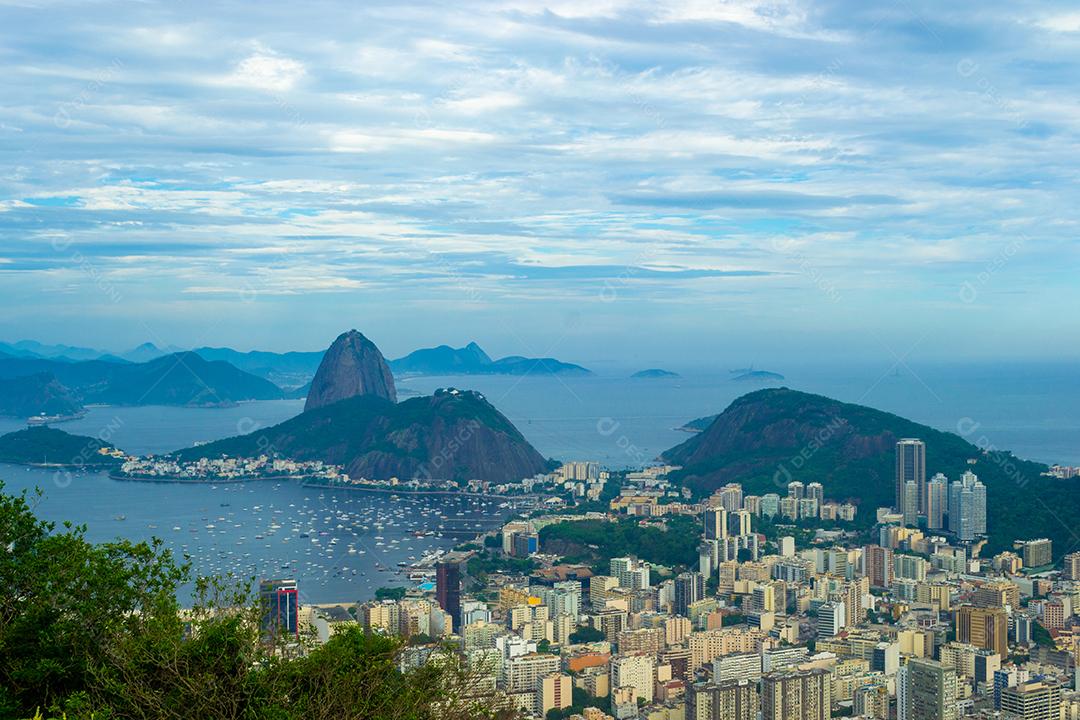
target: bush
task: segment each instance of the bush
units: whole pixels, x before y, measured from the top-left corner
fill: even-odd
[[[512,716],[489,695],[473,694],[476,683],[452,649],[434,646],[430,659],[415,669],[402,670],[400,660],[408,649],[397,639],[365,634],[358,626],[336,634],[321,647],[306,636],[288,645],[266,641],[260,629],[260,615],[247,584],[221,579],[199,579],[194,609],[180,611],[175,589],[189,578],[189,567],[177,564],[161,543],[87,543],[83,528],[66,525],[59,529],[34,517],[26,495],[4,495],[0,486],[0,657],[0,718],[29,718],[43,713],[70,718],[161,720],[264,720],[466,720]]]

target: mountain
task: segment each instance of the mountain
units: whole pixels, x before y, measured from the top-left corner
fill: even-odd
[[[678,373],[662,369],[653,368],[640,371],[633,374],[630,378],[639,379],[679,378],[681,377]]]
[[[419,349],[402,358],[391,361],[391,368],[398,374],[430,375],[445,374],[476,374],[481,368],[491,366],[492,360],[475,342],[470,342],[466,347],[456,349],[446,345],[440,345],[434,348]]]
[[[18,464],[48,464],[78,467],[98,467],[118,465],[122,461],[118,458],[101,454],[97,450],[108,447],[96,438],[72,435],[63,431],[47,427],[33,427],[0,436],[0,462]]]
[[[0,342],[0,351],[12,356],[32,358],[54,358],[71,360],[75,361],[97,359],[104,355],[102,351],[86,348],[61,344],[49,345],[30,340],[23,340],[12,344]]]
[[[249,400],[279,399],[284,395],[279,387],[263,379],[237,369],[224,362],[209,362],[194,353],[178,353],[161,357],[145,363],[112,362],[101,360],[74,362],[51,359],[17,358],[0,358],[0,378],[12,379],[50,372],[79,402],[133,405],[212,405]]]
[[[704,431],[662,454],[664,461],[684,467],[674,478],[701,496],[729,482],[741,482],[748,494],[785,493],[788,481],[822,482],[827,498],[859,504],[857,521],[864,526],[874,523],[874,508],[894,504],[895,443],[899,438],[916,437],[925,441],[927,477],[941,471],[953,481],[970,468],[988,488],[988,554],[1010,548],[1014,539],[1050,536],[1057,556],[1080,543],[1074,528],[1080,527],[1080,482],[1043,477],[1046,465],[1019,459],[1006,451],[985,451],[956,434],[942,431],[878,410],[784,388],[756,390],[735,400]]]
[[[205,359],[225,361],[240,369],[269,380],[283,387],[295,387],[303,385],[310,381],[316,372],[325,353],[321,351],[308,352],[296,351],[281,353],[262,351],[241,352],[230,348],[220,348],[202,347],[193,351]]]
[[[150,342],[146,342],[120,355],[122,359],[135,363],[142,363],[157,359],[172,354],[182,352],[182,349],[172,346],[163,349]]]
[[[225,455],[237,457],[262,455],[269,447],[282,456],[302,461],[317,460],[344,466],[349,476],[373,479],[420,478],[505,482],[533,476],[548,469],[547,463],[512,424],[479,393],[449,389],[396,403],[376,395],[362,394],[307,411],[274,427],[180,451],[179,456],[187,460]]]
[[[0,380],[0,415],[11,415],[25,418],[34,415],[71,415],[82,411],[82,406],[67,387],[61,384],[51,373],[43,372],[30,375]]]
[[[470,342],[466,347],[456,349],[447,345],[417,350],[404,357],[390,361],[392,371],[401,376],[410,375],[506,375],[549,374],[588,375],[592,372],[583,367],[550,358],[528,358],[520,356],[509,356],[493,361],[476,342]]]
[[[396,393],[393,376],[384,357],[375,344],[354,329],[340,335],[330,347],[324,356],[312,381],[305,405],[305,411],[319,408],[355,396],[370,394],[396,403]]]
[[[677,429],[682,431],[695,433],[704,431],[706,429],[714,422],[718,415],[710,415],[689,421]]]
[[[114,369],[105,388],[86,393],[87,401],[110,404],[137,405],[174,405],[205,406],[224,405],[246,400],[280,399],[284,393],[273,383],[240,370],[224,362],[206,360],[192,352],[182,352],[163,356],[149,362],[124,365],[113,364]]]

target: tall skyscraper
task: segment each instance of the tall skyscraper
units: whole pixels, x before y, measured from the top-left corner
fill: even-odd
[[[737,483],[729,483],[719,490],[720,505],[729,512],[734,512],[743,509],[743,489],[741,484]]]
[[[762,720],[826,720],[831,717],[831,684],[829,672],[823,669],[806,671],[783,671],[766,675],[762,679]]]
[[[709,540],[719,540],[728,537],[728,526],[727,511],[722,508],[707,508],[704,512],[704,539]]]
[[[898,682],[903,681],[905,686],[903,702],[905,714],[897,720],[957,720],[958,716],[957,700],[958,682],[955,670],[936,661],[923,658],[911,658],[904,668],[904,672],[898,676]],[[901,691],[898,687],[898,696]]]
[[[806,497],[805,488],[804,484],[799,481],[792,481],[787,485],[788,493],[788,497],[798,500]]]
[[[919,439],[901,439],[896,446],[896,506],[899,511],[904,512],[905,484],[910,481],[916,484],[918,495],[916,503],[916,513],[921,512],[924,506],[924,502],[921,497],[926,485],[925,452],[925,444]]]
[[[296,579],[275,579],[261,581],[259,591],[262,631],[265,640],[278,640],[291,636],[298,639],[299,633],[298,615],[299,611],[298,588]]]
[[[729,533],[738,536],[750,534],[751,530],[751,513],[746,510],[739,510],[728,514],[728,525]]]
[[[927,528],[931,530],[945,530],[945,521],[948,511],[948,492],[949,488],[946,476],[938,472],[928,483],[925,513],[927,520]]]
[[[823,484],[816,482],[811,482],[806,487],[805,498],[814,498],[817,502],[819,507],[824,504],[825,500]]]
[[[949,490],[948,507],[949,529],[961,541],[971,541],[986,534],[986,488],[973,472],[967,471],[962,475],[960,480],[953,482]]]
[[[918,527],[918,521],[919,511],[918,507],[919,491],[917,483],[912,480],[904,482],[901,495],[902,503],[899,508],[903,515],[903,521],[905,526],[914,527]]]
[[[459,626],[461,619],[461,564],[465,559],[449,554],[436,564],[436,599],[438,604],[450,617],[455,629]]]
[[[688,607],[704,597],[705,584],[703,574],[696,572],[685,572],[676,576],[674,583],[674,599],[673,604],[674,614],[689,617]]]

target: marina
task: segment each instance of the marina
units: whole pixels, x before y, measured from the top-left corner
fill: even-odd
[[[193,575],[230,576],[240,581],[276,576],[296,577],[306,602],[334,602],[370,600],[378,587],[413,586],[433,578],[435,560],[454,545],[496,527],[517,510],[510,502],[463,496],[368,493],[305,487],[298,482],[212,483],[167,484],[122,482],[110,479],[105,471],[62,475],[37,468],[0,465],[0,474],[8,492],[41,488],[45,493],[36,510],[43,518],[59,522],[74,518],[86,523],[88,538],[100,542],[121,537],[135,541],[159,537],[176,556],[190,561]]]

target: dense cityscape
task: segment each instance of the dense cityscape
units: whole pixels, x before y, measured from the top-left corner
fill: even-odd
[[[590,462],[564,464],[556,474],[571,499],[592,504],[617,485],[603,510],[575,514],[573,506],[517,518],[438,559],[431,579],[414,589],[388,589],[380,599],[360,604],[303,606],[295,580],[266,580],[261,589],[268,632],[296,637],[296,650],[352,626],[409,640],[401,664],[419,666],[451,647],[475,674],[475,692],[497,695],[530,718],[686,720],[818,719],[847,716],[885,720],[955,720],[962,717],[1059,720],[1080,718],[1077,666],[1080,655],[1080,552],[1068,553],[1057,568],[1050,539],[1015,538],[1014,551],[979,557],[987,535],[985,487],[971,470],[951,482],[940,472],[928,477],[924,442],[905,438],[896,445],[896,505],[875,509],[876,521],[867,535],[848,528],[857,507],[827,500],[825,483],[793,480],[782,493],[749,495],[735,482],[692,504],[666,480],[670,465],[615,475]],[[630,554],[587,565],[552,550],[575,524],[617,524],[629,518],[664,533],[681,532],[669,521],[688,517],[699,530],[696,565],[663,565]]]
[[[0,0],[0,720],[1080,720],[1080,133],[1080,4],[1075,0],[895,0],[364,0],[187,2],[172,0]]]

